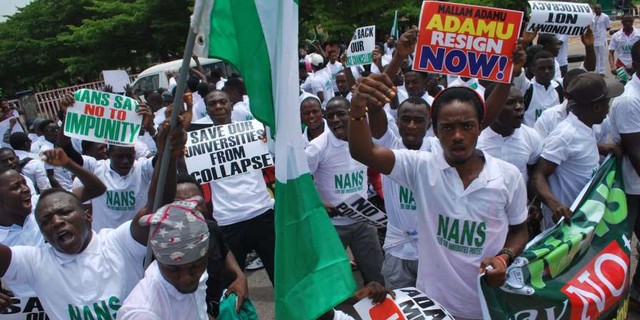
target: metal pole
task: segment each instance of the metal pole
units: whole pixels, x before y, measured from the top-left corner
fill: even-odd
[[[191,58],[197,33],[193,26],[190,26],[188,36],[183,55],[183,60],[178,79],[173,104],[173,108],[170,120],[170,128],[173,129],[176,127],[179,114],[183,108],[182,101],[186,85],[186,82],[189,71]],[[170,136],[168,135],[162,155],[159,177],[153,207],[153,213],[161,206],[163,192],[165,188],[166,179],[170,160],[170,149],[169,140]],[[151,262],[152,252],[148,242],[147,245],[147,252],[145,260],[145,270]],[[203,11],[199,10],[202,7],[197,5],[194,9],[194,17],[198,22]]]

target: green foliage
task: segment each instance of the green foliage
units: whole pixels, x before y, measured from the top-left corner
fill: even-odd
[[[25,89],[39,90],[63,86],[73,83],[79,77],[88,82],[97,80],[102,70],[125,68],[131,73],[137,73],[154,63],[172,60],[181,57],[188,29],[190,10],[194,1],[131,0],[34,0],[0,25],[0,86],[8,93]]]

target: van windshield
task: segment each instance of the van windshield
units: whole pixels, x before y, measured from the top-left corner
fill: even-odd
[[[135,94],[139,96],[143,96],[145,92],[153,91],[159,88],[159,74],[153,74],[155,75],[150,75],[146,77],[138,79],[138,80],[134,85],[132,89]]]

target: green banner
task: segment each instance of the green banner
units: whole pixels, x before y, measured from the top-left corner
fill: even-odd
[[[484,277],[480,277],[481,300],[485,319],[531,320],[536,319],[627,319],[627,302],[630,273],[631,230],[628,220],[626,199],[623,187],[621,167],[613,156],[605,161],[574,203],[571,224],[562,223],[548,230],[531,241],[523,252],[507,270],[507,280],[504,286],[497,288],[488,286]]]

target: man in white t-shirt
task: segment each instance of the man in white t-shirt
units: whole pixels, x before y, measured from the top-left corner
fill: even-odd
[[[622,28],[612,35],[609,44],[609,66],[612,74],[617,76],[617,69],[623,66],[629,75],[633,73],[631,50],[632,46],[640,39],[640,30],[634,27],[634,17],[627,14],[622,17],[621,24],[622,22]]]
[[[310,142],[305,149],[307,159],[314,182],[344,246],[349,247],[360,270],[365,284],[372,281],[382,283],[381,267],[383,262],[383,256],[375,227],[365,223],[338,214],[336,207],[355,195],[367,199],[368,180],[367,167],[351,158],[348,152],[347,133],[349,114],[349,102],[341,97],[335,97],[328,102],[325,113],[329,130],[325,130],[320,136]]]
[[[424,72],[410,70],[405,72],[404,77],[404,86],[409,97],[418,97],[424,99],[430,106],[433,102],[433,97],[430,96],[426,90],[425,83],[428,75]],[[398,101],[399,104],[404,101]]]
[[[207,267],[207,255],[209,248],[209,231],[204,216],[194,208],[204,199],[198,198],[192,198],[175,202],[161,208],[152,215],[145,216],[140,219],[140,223],[150,226],[150,245],[156,260],[150,264],[145,273],[145,277],[138,283],[125,300],[117,314],[118,319],[124,320],[149,319],[147,320],[180,319],[208,320],[206,297]]]
[[[632,47],[631,51],[634,69],[636,70],[631,79],[626,85],[624,93],[613,101],[612,107],[609,116],[611,123],[611,131],[614,141],[621,144],[625,153],[622,162],[622,170],[624,178],[625,192],[627,195],[627,200],[628,212],[632,223],[635,218],[635,224],[632,224],[636,236],[640,235],[640,220],[637,216],[640,211],[640,77],[640,42],[636,42]],[[637,306],[640,299],[640,273],[637,268],[630,289],[631,295],[630,304]]]
[[[230,77],[225,83],[224,89],[222,90],[228,94],[232,104],[232,121],[242,121],[251,120],[254,118],[250,110],[249,101],[243,79],[240,77]]]
[[[417,206],[424,209],[419,213],[417,224],[419,249],[419,259],[417,287],[444,306],[457,319],[480,319],[482,315],[477,287],[478,272],[485,272],[490,285],[499,286],[505,282],[507,266],[524,247],[528,237],[526,223],[527,214],[525,185],[521,175],[515,166],[476,150],[476,142],[481,130],[484,107],[482,100],[473,90],[465,87],[448,88],[439,95],[432,105],[432,122],[443,151],[439,153],[421,152],[413,150],[391,150],[372,143],[370,130],[366,118],[366,106],[380,106],[394,97],[392,81],[385,75],[372,75],[361,80],[354,93],[349,126],[349,147],[353,157],[413,190]]]
[[[594,35],[594,45],[596,56],[596,67],[595,72],[604,76],[606,71],[605,65],[607,61],[607,34],[611,27],[610,19],[608,15],[602,12],[602,7],[600,4],[596,4],[593,9],[594,13],[591,24]]]
[[[554,65],[555,60],[552,54],[546,51],[541,51],[535,55],[530,65],[533,69],[534,79],[528,80],[523,72],[512,81],[524,96],[525,109],[524,124],[528,126],[533,127],[537,119],[542,113],[546,109],[560,104],[564,99],[562,85],[554,79],[555,69]]]
[[[300,115],[302,123],[305,125],[302,136],[304,141],[308,143],[322,134],[325,130],[326,122],[324,119],[324,111],[318,98],[314,96],[310,96],[303,99],[300,104]]]
[[[28,177],[37,188],[38,193],[52,187],[51,185],[45,169],[44,163],[37,155],[30,153],[30,149],[31,141],[25,133],[21,132],[16,132],[10,136],[10,144],[19,160],[19,164],[21,173]]]
[[[592,127],[605,119],[609,109],[609,100],[621,94],[623,90],[622,84],[617,81],[606,82],[598,73],[582,73],[569,83],[566,93],[569,98],[570,114],[545,138],[541,156],[531,178],[538,198],[545,205],[542,209],[543,215],[543,229],[551,228],[563,216],[567,221],[572,216],[569,208],[578,195],[580,191],[596,171],[599,165],[599,156],[596,139]]]
[[[244,269],[246,256],[251,250],[255,250],[260,257],[273,284],[275,244],[274,213],[273,207],[274,201],[267,189],[261,170],[256,170],[223,179],[215,180],[210,183],[211,189],[211,201],[215,209],[213,215],[223,233],[224,238],[237,260],[239,266]],[[216,125],[222,125],[232,123],[232,106],[230,98],[226,92],[213,90],[205,98],[209,119]]]
[[[107,192],[98,198],[92,201],[93,212],[105,212],[100,215],[94,215],[92,225],[94,231],[99,231],[105,228],[115,228],[132,219],[147,203],[147,195],[152,177],[156,158],[136,158],[136,152],[134,147],[110,145],[108,151],[109,158],[105,160],[98,160],[89,156],[83,156],[71,147],[70,140],[63,133],[58,136],[57,144],[64,149],[71,159],[100,178],[107,187]],[[152,113],[149,107],[141,104],[137,112],[143,116],[143,126],[149,126],[152,122]],[[73,97],[67,97],[60,105],[62,112],[66,115],[66,108],[73,104]]]
[[[316,53],[310,54],[311,60],[311,66],[314,73],[308,77],[307,81],[310,85],[310,89],[309,93],[311,93],[319,97],[321,101],[323,106],[326,106],[327,101],[331,99],[335,95],[334,92],[330,74],[329,73],[329,69],[325,68],[324,58],[320,55]]]
[[[42,193],[35,211],[36,222],[49,245],[41,247],[25,246],[8,247],[0,243],[0,275],[9,287],[16,285],[25,285],[35,291],[50,319],[113,318],[125,299],[143,275],[143,266],[149,233],[149,229],[138,224],[139,217],[150,212],[150,208],[142,209],[133,220],[125,223],[115,229],[105,229],[98,233],[91,230],[92,215],[82,208],[82,200],[69,191],[51,188]],[[180,125],[170,134],[172,155],[166,182],[167,187],[160,203],[165,204],[167,199],[172,199],[175,192],[175,159],[179,157],[184,149],[186,134]],[[157,171],[151,184],[156,185],[159,174]],[[94,216],[106,213],[94,211]],[[149,202],[153,202],[153,194]],[[167,134],[160,134],[165,138]]]
[[[553,79],[560,83],[562,75],[558,58],[563,43],[559,40],[558,35],[546,33],[542,33],[538,35],[537,44],[542,46],[544,51],[549,52],[554,58],[554,72]]]
[[[329,62],[327,64],[327,68],[331,76],[332,85],[334,92],[338,92],[338,87],[336,81],[336,75],[341,71],[344,69],[342,64],[338,60],[338,52],[335,50],[330,50],[328,53],[329,58]]]
[[[386,235],[384,243],[385,258],[382,268],[382,274],[385,280],[385,285],[393,289],[416,286],[418,263],[418,245],[417,216],[422,209],[417,206],[413,191],[408,188],[397,183],[386,176],[382,176],[382,186],[385,197],[385,207],[388,219]],[[388,121],[386,112],[382,109],[373,107],[369,108],[369,116],[370,126],[374,143],[392,149],[404,149],[436,152],[439,147],[439,143],[435,137],[426,137],[427,130],[430,126],[429,106],[422,98],[410,97],[400,104],[397,111],[398,115],[397,122],[399,137],[389,127],[393,125]]]
[[[486,128],[481,133],[478,139],[477,148],[496,158],[503,160],[512,164],[517,167],[526,183],[528,180],[530,170],[537,162],[542,150],[542,140],[535,130],[527,126],[522,124],[524,116],[524,104],[523,97],[518,88],[511,86],[507,100],[498,117]],[[485,93],[487,97],[493,91],[494,87],[492,84]]]

